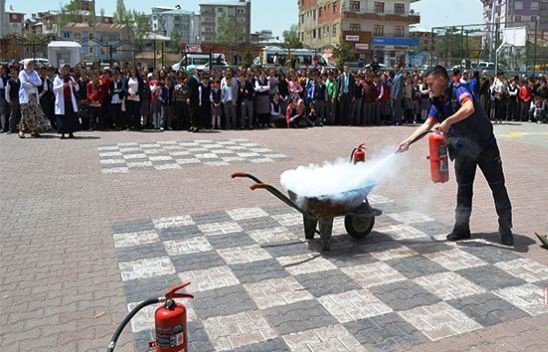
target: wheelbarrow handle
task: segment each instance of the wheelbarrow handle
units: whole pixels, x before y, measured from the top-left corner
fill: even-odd
[[[262,189],[266,190],[286,204],[291,207],[295,209],[304,215],[309,216],[311,215],[302,209],[290,199],[277,189],[274,187],[270,185],[262,183],[257,183],[250,186],[250,190]]]
[[[257,183],[261,183],[263,182],[256,177],[250,174],[243,172],[236,172],[231,175],[232,178],[244,178],[246,177],[251,179],[255,182]]]

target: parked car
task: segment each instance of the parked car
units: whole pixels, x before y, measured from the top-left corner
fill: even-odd
[[[20,60],[19,63],[20,65],[24,65],[29,62],[32,61],[36,62],[35,63],[35,65],[39,65],[46,66],[49,64],[49,60],[44,58],[25,58],[27,59]]]

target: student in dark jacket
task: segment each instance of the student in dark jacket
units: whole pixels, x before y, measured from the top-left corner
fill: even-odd
[[[5,96],[6,100],[9,105],[10,109],[9,123],[9,133],[17,133],[18,124],[21,118],[21,115],[19,99],[19,92],[21,84],[18,75],[17,69],[13,66],[10,71],[11,76],[7,82],[6,87]]]
[[[209,77],[204,74],[201,78],[201,83],[199,87],[200,96],[199,103],[200,124],[205,128],[212,129],[211,122],[211,114],[210,110],[211,106],[210,101],[210,96],[211,90]]]
[[[240,93],[238,96],[241,103],[240,126],[245,129],[246,123],[246,117],[247,119],[247,126],[249,129],[253,129],[255,123],[254,116],[254,103],[255,91],[253,83],[250,77],[243,73],[242,73],[239,80],[240,86]]]
[[[160,130],[162,131],[165,129],[172,130],[172,122],[174,114],[175,100],[174,88],[173,81],[171,77],[167,77],[164,84],[161,89],[161,94],[159,95],[159,99],[161,103],[162,113],[162,118]]]
[[[112,116],[114,128],[119,129],[126,129],[126,122],[121,108],[124,97],[124,85],[119,71],[115,70],[113,75],[113,79],[109,87],[108,94],[110,115]]]
[[[338,98],[340,105],[340,123],[343,125],[350,125],[352,117],[351,114],[352,110],[352,104],[355,100],[354,96],[355,90],[355,79],[349,70],[349,66],[344,64],[343,69],[343,73],[339,76],[338,80],[338,84],[339,90]]]
[[[352,125],[357,126],[363,125],[362,123],[361,116],[363,92],[362,77],[358,75],[354,88],[354,96],[352,104]]]
[[[200,94],[199,89],[200,83],[200,79],[195,69],[192,74],[188,81],[189,93],[188,103],[190,119],[191,119],[191,126],[188,132],[198,132],[200,128],[200,113],[199,106]]]

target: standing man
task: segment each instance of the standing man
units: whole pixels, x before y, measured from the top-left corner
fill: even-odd
[[[332,71],[328,72],[328,78],[325,83],[327,92],[326,120],[327,125],[333,125],[336,120],[336,102],[338,94],[338,85],[336,80]]]
[[[7,71],[6,66],[2,65],[0,67],[0,133],[9,132],[9,105],[6,99],[6,88],[9,78]]]
[[[191,124],[189,131],[194,133],[199,132],[200,126],[200,113],[199,109],[200,91],[199,87],[200,85],[200,79],[196,70],[194,68],[192,74],[188,81],[188,88],[189,92],[188,95],[187,102]]]
[[[395,75],[392,83],[391,94],[391,106],[393,121],[391,122],[398,125],[402,122],[403,114],[404,85],[405,79],[403,73],[403,67],[399,64],[395,64],[394,69]]]
[[[466,87],[458,84],[449,85],[449,77],[444,67],[437,66],[427,75],[427,83],[433,97],[433,103],[427,121],[409,137],[400,143],[397,151],[402,152],[408,150],[410,143],[420,135],[437,125],[440,131],[447,134],[449,138],[449,152],[451,159],[455,161],[455,171],[458,188],[454,230],[446,237],[450,242],[470,238],[470,232],[469,223],[472,207],[473,184],[477,166],[479,166],[491,189],[499,219],[499,232],[501,236],[501,242],[505,245],[513,245],[512,222],[512,208],[505,185],[505,181],[499,149],[493,131],[492,125],[478,102]]]
[[[341,115],[340,118],[340,125],[350,125],[352,118],[352,104],[354,103],[355,99],[354,95],[355,91],[355,79],[353,75],[349,72],[349,67],[346,63],[343,67],[343,72],[339,78],[338,86],[340,87],[338,98],[340,105],[341,103],[340,110]]]

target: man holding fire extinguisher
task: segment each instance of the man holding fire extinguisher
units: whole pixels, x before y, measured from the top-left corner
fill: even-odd
[[[398,146],[398,152],[407,151],[412,143],[421,138],[434,127],[447,135],[448,139],[447,145],[451,160],[455,160],[455,171],[458,188],[454,230],[446,237],[450,242],[470,238],[470,232],[469,223],[472,207],[473,183],[478,165],[490,186],[493,195],[496,209],[499,219],[499,232],[501,236],[501,242],[506,245],[513,245],[512,222],[512,208],[505,184],[505,180],[500,153],[493,131],[492,125],[480,104],[466,87],[457,82],[451,83],[445,67],[437,66],[427,75],[426,81],[430,90],[432,105],[426,122]]]

